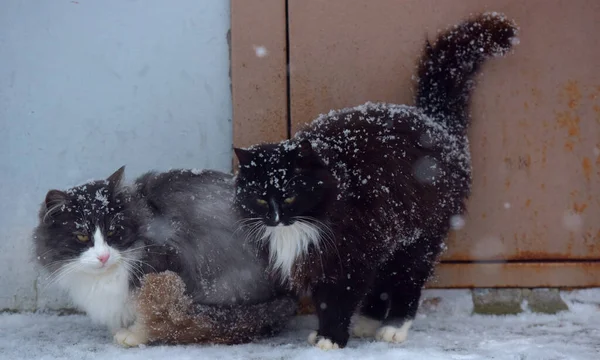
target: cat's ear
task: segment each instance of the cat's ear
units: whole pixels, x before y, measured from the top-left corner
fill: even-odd
[[[240,165],[244,165],[245,166],[249,164],[252,160],[253,155],[251,151],[244,149],[238,148],[234,148],[234,152],[237,158]]]
[[[46,212],[48,213],[57,208],[65,204],[68,196],[65,192],[58,190],[50,190],[46,195],[45,200],[45,204]]]
[[[123,182],[124,175],[125,165],[116,170],[112,175],[110,175],[107,179],[107,180],[111,186],[113,186],[116,188],[120,188]]]
[[[298,144],[295,164],[296,167],[295,172],[298,173],[302,172],[303,170],[315,168],[320,166],[321,162],[319,158],[314,151],[311,142],[307,140],[303,140]]]

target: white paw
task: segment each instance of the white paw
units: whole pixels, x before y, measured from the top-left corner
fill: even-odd
[[[326,350],[339,349],[339,345],[337,343],[333,343],[330,339],[324,338],[320,338],[317,342],[317,331],[314,331],[309,334],[308,341],[310,344],[322,350]]]
[[[412,324],[412,321],[406,321],[400,328],[392,326],[384,326],[377,330],[375,337],[377,340],[382,341],[393,343],[401,343],[405,341],[407,337],[410,328]]]
[[[351,332],[354,336],[363,338],[370,337],[374,337],[377,331],[381,326],[381,321],[373,319],[369,317],[361,315],[357,315],[354,319]]]
[[[136,347],[140,345],[145,344],[148,340],[144,333],[140,333],[134,332],[129,329],[122,329],[118,330],[114,336],[114,341],[118,344],[124,347]]]
[[[307,340],[309,344],[314,345],[316,345],[317,333],[318,335],[317,331],[312,331],[309,335]]]

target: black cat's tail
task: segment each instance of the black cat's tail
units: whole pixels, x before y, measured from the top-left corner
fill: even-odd
[[[471,93],[474,83],[474,76],[487,58],[505,55],[518,41],[517,35],[518,29],[516,25],[502,14],[496,13],[484,13],[471,20],[468,20],[441,34],[433,45],[428,42],[419,63],[416,96],[416,106],[429,116],[442,122],[453,130],[464,134],[468,126],[469,120],[468,109]]]
[[[297,299],[286,296],[276,297],[264,302],[254,304],[234,305],[212,305],[196,304],[185,292],[185,285],[181,277],[171,271],[167,271],[162,273],[145,275],[137,296],[137,309],[139,316],[138,322],[143,325],[151,343],[175,344],[199,344],[203,343],[220,344],[237,344],[246,343],[265,336],[271,336],[282,330],[297,310]]]

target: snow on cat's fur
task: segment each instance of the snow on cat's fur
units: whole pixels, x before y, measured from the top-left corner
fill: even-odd
[[[415,106],[371,102],[321,115],[290,139],[274,144],[263,144],[235,150],[240,163],[235,202],[269,259],[273,270],[298,293],[310,291],[319,320],[319,328],[308,340],[321,349],[343,348],[348,341],[351,318],[358,308],[360,315],[355,323],[355,334],[373,336],[380,341],[401,342],[405,340],[417,310],[422,287],[430,275],[444,246],[452,218],[463,213],[471,185],[471,165],[467,131],[470,121],[468,109],[474,76],[487,58],[506,54],[515,42],[516,26],[501,14],[489,13],[464,22],[441,34],[433,45],[427,44],[419,62]],[[392,315],[404,321],[399,328],[381,324]],[[297,231],[298,224],[310,225],[310,231]]]
[[[275,301],[276,290],[265,274],[265,264],[244,242],[245,235],[237,230],[237,217],[232,209],[233,187],[231,175],[210,171],[196,171],[174,170],[164,173],[148,173],[138,178],[132,187],[122,185],[124,168],[121,168],[106,180],[94,181],[64,191],[52,190],[48,192],[39,214],[39,223],[34,232],[34,240],[38,262],[51,273],[50,278],[68,292],[74,304],[85,312],[96,322],[108,326],[115,335],[115,340],[124,345],[136,345],[148,341],[144,324],[139,321],[139,311],[136,294],[145,274],[172,270],[181,278],[186,290],[186,294],[194,303],[219,309],[223,306],[235,306],[239,322],[250,310],[245,304],[266,303],[265,310],[280,311],[281,318],[273,314],[278,321],[294,312],[294,307],[285,308]],[[242,323],[224,324],[244,331],[246,324]],[[247,333],[248,337],[260,334]]]

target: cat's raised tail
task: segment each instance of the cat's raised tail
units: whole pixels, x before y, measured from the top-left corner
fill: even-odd
[[[247,343],[262,337],[271,336],[283,329],[287,323],[296,312],[297,306],[297,299],[283,295],[261,303],[229,306],[195,304],[189,296],[185,294],[185,285],[182,279],[175,273],[167,271],[162,273],[145,275],[137,300],[137,306],[140,317],[138,327],[142,326],[149,343],[178,344],[200,344],[204,343],[229,345]]]
[[[424,111],[427,115],[440,121],[457,133],[464,134],[468,126],[469,120],[468,109],[471,93],[474,83],[474,76],[487,58],[504,55],[510,50],[512,46],[518,44],[518,28],[515,23],[508,19],[503,14],[492,12],[482,14],[472,19],[455,26],[438,36],[434,44],[427,43],[418,66],[416,97],[416,106]]]

